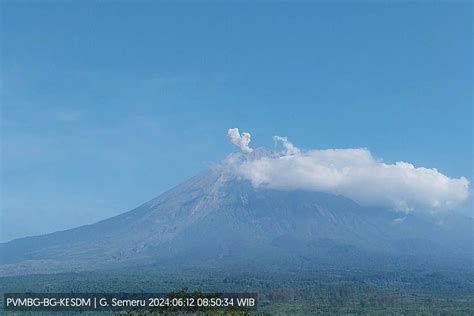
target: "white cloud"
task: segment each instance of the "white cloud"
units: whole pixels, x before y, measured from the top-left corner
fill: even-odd
[[[254,150],[248,146],[251,140],[251,134],[247,132],[243,132],[241,135],[238,128],[229,128],[227,134],[229,139],[232,143],[240,148],[242,152],[246,153],[250,153]]]
[[[239,162],[234,162],[236,172],[242,177],[251,181],[253,185],[285,190],[302,189],[343,195],[363,205],[390,207],[401,210],[441,210],[454,208],[468,197],[469,181],[463,177],[458,179],[449,177],[432,168],[417,167],[407,162],[386,163],[373,157],[369,150],[363,148],[347,149],[334,149],[301,151],[297,148],[285,137],[275,136],[274,140],[282,143],[284,150],[276,155],[244,160]]]
[[[285,154],[290,155],[299,154],[300,152],[300,150],[296,147],[289,141],[287,137],[275,136],[273,136],[273,140],[277,143],[281,143],[282,145],[285,149]]]

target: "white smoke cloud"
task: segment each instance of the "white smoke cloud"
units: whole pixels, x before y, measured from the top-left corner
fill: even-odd
[[[240,148],[242,152],[246,153],[250,153],[254,150],[248,146],[251,140],[251,134],[247,132],[243,132],[241,135],[238,128],[229,128],[227,134],[230,141],[235,145]]]
[[[363,148],[347,149],[334,149],[301,151],[297,148],[285,137],[274,136],[274,140],[283,144],[284,150],[277,155],[245,160],[234,167],[238,175],[251,181],[253,185],[285,190],[299,189],[337,194],[345,196],[363,205],[391,207],[400,210],[428,210],[432,211],[450,209],[454,208],[468,197],[469,181],[463,177],[458,179],[449,177],[432,168],[417,167],[407,162],[386,163],[373,157],[369,150]]]
[[[289,141],[287,137],[275,136],[273,136],[273,140],[277,143],[281,143],[282,145],[285,149],[285,154],[290,155],[299,154],[300,152],[300,150],[296,147]]]

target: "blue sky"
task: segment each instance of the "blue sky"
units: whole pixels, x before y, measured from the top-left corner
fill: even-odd
[[[407,161],[417,166],[434,167],[453,178],[464,176],[472,182],[473,140],[472,79],[472,6],[471,2],[391,3],[351,2],[332,4],[322,2],[265,4],[250,3],[221,5],[209,3],[179,5],[123,2],[42,3],[1,1],[1,185],[1,240],[65,229],[92,222],[129,210],[197,173],[235,149],[226,140],[227,129],[232,126],[251,132],[253,147],[272,146],[272,135],[286,135],[300,148],[331,148],[366,147],[376,156],[388,162]]]

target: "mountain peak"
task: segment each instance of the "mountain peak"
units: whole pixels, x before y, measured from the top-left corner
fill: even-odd
[[[234,152],[228,155],[222,162],[224,164],[243,162],[247,161],[251,161],[261,159],[266,157],[269,158],[274,158],[279,156],[279,154],[275,151],[266,147],[259,147],[248,153],[238,152]]]
[[[255,150],[248,154],[247,155],[251,160],[256,159],[260,159],[264,157],[274,157],[278,155],[275,151],[266,147],[259,147],[255,149]]]

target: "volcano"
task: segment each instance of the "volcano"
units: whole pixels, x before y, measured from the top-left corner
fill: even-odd
[[[473,219],[459,215],[431,215],[427,213],[406,214],[387,209],[364,207],[343,196],[298,190],[286,191],[253,186],[250,182],[235,175],[225,163],[220,163],[138,207],[130,211],[94,224],[40,236],[23,238],[0,244],[0,276],[99,270],[121,267],[137,267],[157,264],[163,267],[173,265],[186,265],[199,266],[232,264],[236,265],[263,264],[286,267],[285,263],[298,263],[314,266],[325,264],[337,266],[344,264],[356,266],[406,262],[426,263],[471,264],[473,254],[471,244]],[[230,155],[233,160],[255,159],[274,154],[268,149],[260,148],[249,154],[235,153]]]

